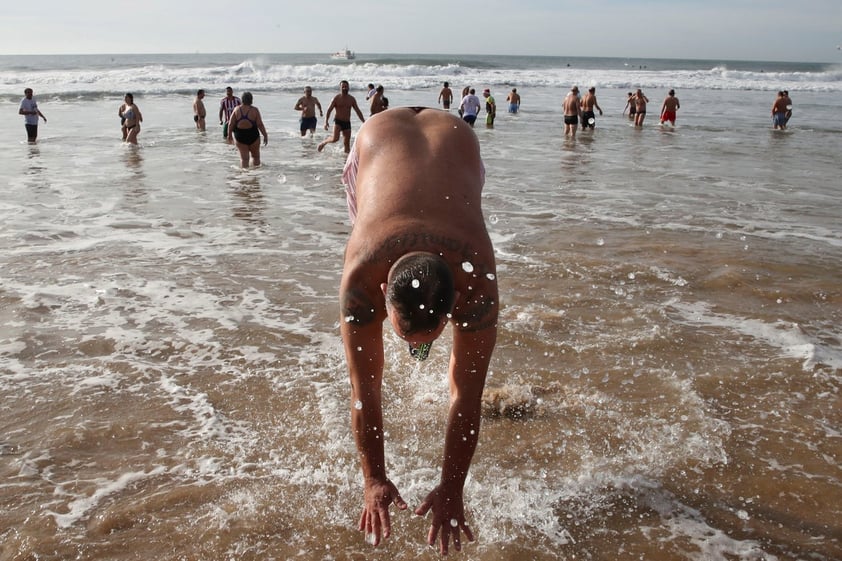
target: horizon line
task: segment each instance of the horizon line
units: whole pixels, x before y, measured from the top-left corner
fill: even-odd
[[[589,55],[541,54],[479,53],[411,52],[369,52],[351,51],[358,56],[404,56],[499,57],[507,57],[511,58],[520,57],[588,59],[647,60],[672,60],[739,62],[792,63],[815,64],[842,64],[842,60],[834,62],[830,61],[754,59],[740,58],[710,58],[688,57]],[[53,56],[153,56],[176,55],[281,55],[322,55],[329,57],[332,53],[317,51],[200,51],[179,51],[165,52],[161,51],[137,52],[88,52],[66,53],[0,53],[0,57],[11,57],[22,56],[26,57]]]

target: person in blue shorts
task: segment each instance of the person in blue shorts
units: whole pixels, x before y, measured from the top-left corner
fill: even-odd
[[[520,106],[521,98],[517,91],[517,88],[513,88],[507,97],[508,107],[508,112],[513,114],[518,112]]]
[[[304,90],[304,95],[299,99],[293,109],[301,112],[300,125],[300,132],[302,137],[305,136],[309,129],[311,137],[314,135],[318,121],[315,112],[317,107],[319,112],[319,116],[323,116],[322,106],[317,98],[312,95],[312,88],[308,85]]]
[[[787,118],[788,104],[787,97],[785,96],[783,91],[779,91],[771,110],[773,122],[773,128],[776,130],[785,130],[787,126]]]
[[[460,114],[463,120],[473,127],[475,123],[481,107],[479,99],[476,95],[476,91],[474,88],[470,88],[468,93],[463,98],[460,104]]]

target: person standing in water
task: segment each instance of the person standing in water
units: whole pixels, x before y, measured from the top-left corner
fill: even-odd
[[[293,109],[301,112],[300,125],[300,133],[303,138],[309,129],[311,138],[314,135],[318,122],[316,115],[316,108],[318,108],[319,116],[323,116],[323,112],[322,107],[318,99],[312,95],[312,87],[306,86],[304,90],[304,95],[299,99]]]
[[[635,118],[634,122],[635,126],[640,127],[643,125],[646,113],[646,107],[649,100],[644,94],[641,89],[637,89],[634,97],[635,113]]]
[[[441,103],[443,110],[449,110],[453,100],[453,93],[450,87],[448,82],[444,82],[442,88],[438,97],[438,103]]]
[[[33,95],[33,90],[27,87],[24,91],[24,96],[20,103],[19,114],[24,116],[25,127],[27,134],[28,142],[34,144],[37,140],[39,117],[43,119],[46,124],[47,120],[41,112]]]
[[[485,98],[487,115],[486,118],[486,124],[487,128],[493,128],[496,115],[496,103],[495,99],[491,94],[490,89],[485,89],[483,92],[483,97]]]
[[[783,91],[779,91],[772,107],[772,112],[773,128],[777,130],[785,130],[787,126],[787,114],[789,102]]]
[[[232,136],[236,141],[236,145],[240,155],[242,168],[248,168],[250,155],[255,168],[261,165],[260,153],[260,133],[264,139],[263,145],[268,144],[268,136],[259,109],[253,106],[253,95],[249,92],[244,92],[242,99],[242,103],[234,109],[229,120],[228,135],[228,142],[232,143]]]
[[[223,128],[223,138],[227,139],[231,138],[228,131],[230,118],[235,108],[242,103],[241,99],[233,95],[233,88],[229,86],[226,89],[226,96],[220,101],[219,116],[219,120],[220,124]]]
[[[472,127],[474,126],[481,107],[479,99],[475,94],[475,88],[469,88],[467,94],[463,96],[460,104],[459,113],[462,119]]]
[[[627,102],[624,108],[623,113],[625,115],[628,109],[628,116],[629,120],[634,121],[636,110],[635,102],[634,97],[634,93],[628,92]]]
[[[195,100],[193,104],[194,120],[197,130],[202,132],[206,130],[206,109],[203,100],[205,96],[205,89],[199,89]]]
[[[789,94],[788,90],[783,90],[784,97],[786,102],[785,125],[787,125],[792,115],[792,100]]]
[[[662,105],[660,119],[660,124],[663,125],[667,122],[670,122],[674,127],[676,122],[677,110],[681,107],[678,99],[675,95],[674,89],[670,89]]]
[[[328,130],[331,113],[335,110],[336,114],[334,121],[334,127],[332,136],[320,143],[317,148],[320,153],[327,144],[333,143],[339,141],[340,135],[343,137],[345,153],[350,153],[351,128],[351,111],[355,111],[361,122],[365,123],[365,118],[360,109],[355,98],[349,94],[350,86],[347,80],[340,81],[340,93],[335,96],[328,107],[325,124],[325,130]]]
[[[133,145],[137,145],[137,138],[141,130],[140,123],[144,120],[139,109],[135,104],[133,100],[133,94],[127,93],[124,98],[124,102],[118,110],[118,114],[121,120],[123,131],[124,141]]]
[[[513,114],[518,113],[520,106],[521,101],[521,97],[516,88],[512,88],[511,92],[507,95],[508,112]]]
[[[574,138],[578,127],[580,108],[579,90],[577,86],[574,86],[564,99],[562,107],[563,111],[564,135]]]
[[[596,108],[601,116],[603,115],[603,111],[599,105],[595,93],[595,87],[590,87],[587,94],[584,95],[580,103],[582,112],[582,126],[583,130],[588,128],[593,129],[595,128],[595,117],[594,108]]]

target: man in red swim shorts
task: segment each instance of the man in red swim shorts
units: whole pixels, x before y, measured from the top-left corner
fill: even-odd
[[[679,101],[677,97],[675,97],[675,92],[672,88],[668,93],[668,94],[663,103],[661,111],[660,122],[661,125],[668,121],[675,127],[676,112],[680,107]]]

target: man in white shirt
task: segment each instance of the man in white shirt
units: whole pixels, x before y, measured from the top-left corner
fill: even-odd
[[[480,100],[475,94],[475,88],[470,88],[468,95],[464,96],[460,105],[463,120],[467,122],[472,127],[473,127],[479,113],[481,106]]]
[[[46,124],[47,120],[38,108],[37,103],[33,96],[33,90],[30,88],[25,88],[25,96],[21,101],[19,114],[24,116],[25,120],[25,126],[29,143],[35,143],[37,138],[38,120],[40,116]]]

